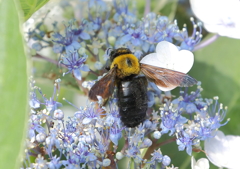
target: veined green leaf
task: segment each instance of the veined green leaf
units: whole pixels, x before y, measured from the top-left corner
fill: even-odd
[[[50,0],[20,0],[21,7],[24,13],[24,19],[26,20],[31,17],[31,15],[39,9]]]

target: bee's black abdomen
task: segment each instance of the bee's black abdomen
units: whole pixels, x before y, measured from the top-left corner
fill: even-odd
[[[118,104],[120,112],[121,119],[125,126],[130,127],[134,127],[138,125],[144,121],[146,117],[146,112],[148,107],[147,102],[148,102],[147,97],[147,81],[146,77],[142,76],[138,76],[136,77],[132,77],[124,80],[120,80],[120,82],[116,84],[118,85],[118,100],[119,98]]]

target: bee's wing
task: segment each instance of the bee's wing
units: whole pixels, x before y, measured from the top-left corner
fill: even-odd
[[[182,87],[186,87],[191,86],[197,83],[196,79],[195,79],[188,75],[181,72],[176,71],[168,69],[158,67],[146,64],[141,63],[141,71],[146,75],[149,80],[154,82],[158,87],[160,90],[164,91],[168,91],[173,89],[178,86]]]
[[[114,67],[103,77],[97,82],[93,85],[89,92],[89,98],[94,101],[98,101],[97,96],[101,96],[104,99],[106,99],[111,96],[114,90],[116,75],[116,67]]]

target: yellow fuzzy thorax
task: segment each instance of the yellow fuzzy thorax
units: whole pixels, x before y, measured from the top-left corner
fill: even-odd
[[[117,56],[113,61],[110,68],[112,69],[116,64],[117,66],[117,77],[122,78],[135,74],[137,74],[136,75],[140,73],[140,67],[139,62],[137,57],[132,54],[122,54],[124,55]]]

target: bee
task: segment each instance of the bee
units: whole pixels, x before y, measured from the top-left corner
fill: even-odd
[[[146,118],[146,114],[148,107],[147,88],[148,80],[155,83],[161,89],[165,91],[170,90],[178,86],[185,87],[191,86],[197,83],[195,79],[188,75],[187,74],[169,69],[159,67],[143,63],[142,62],[143,58],[140,63],[138,59],[128,48],[117,48],[119,49],[112,50],[110,54],[110,68],[107,74],[98,81],[93,85],[89,92],[89,97],[91,100],[98,101],[97,96],[101,96],[103,99],[107,99],[113,94],[115,86],[117,86],[117,94],[119,111],[121,120],[125,126],[130,127],[134,127],[138,125],[143,122]]]

